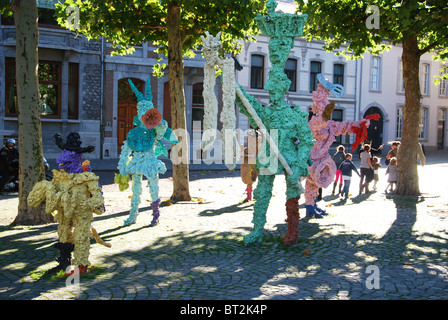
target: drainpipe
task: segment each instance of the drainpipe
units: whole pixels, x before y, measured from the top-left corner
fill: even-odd
[[[363,71],[363,59],[365,58],[360,58],[360,67],[359,84],[359,97],[358,110],[358,115],[357,115],[355,120],[361,119],[360,116],[361,109],[362,95],[362,91],[363,85],[362,87]]]
[[[100,159],[103,159],[103,150],[104,138],[103,107],[103,103],[104,85],[103,80],[104,82],[104,61],[103,57],[104,51],[104,39],[102,36],[101,41],[101,53],[100,60],[101,66],[100,95]]]

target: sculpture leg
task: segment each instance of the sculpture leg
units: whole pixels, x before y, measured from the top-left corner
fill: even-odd
[[[71,253],[74,249],[74,245],[71,243],[65,243],[59,242],[54,245],[54,246],[59,252],[59,257],[55,260],[59,263],[58,264],[57,266],[51,269],[46,272],[47,275],[55,274],[62,270],[65,272],[67,268],[71,265]]]
[[[83,217],[78,215],[75,219],[74,230],[74,238],[75,250],[73,256],[73,264],[76,266],[81,266],[86,267],[90,265],[89,259],[90,249],[91,223],[92,221],[91,212],[89,215],[86,211]]]
[[[244,200],[247,201],[251,201],[252,199],[252,189],[253,191],[252,185],[247,185],[247,187],[245,191],[246,191],[247,195],[246,199]]]
[[[266,222],[266,214],[272,194],[273,184],[275,175],[259,175],[259,181],[255,190],[254,191],[254,198],[256,201],[254,205],[254,214],[252,222],[254,225],[254,230],[249,234],[244,237],[244,243],[247,245],[256,242],[261,242],[262,240],[264,226]]]
[[[63,215],[58,213],[59,224],[58,227],[58,234],[59,242],[53,246],[59,251],[59,257],[55,260],[59,263],[57,266],[47,271],[46,274],[50,274],[49,275],[58,273],[60,270],[64,270],[71,265],[71,253],[74,249],[73,241],[72,226],[70,219],[65,218]]]
[[[152,211],[153,219],[150,225],[152,227],[157,225],[158,223],[159,218],[160,214],[159,208],[160,200],[158,194],[159,189],[158,182],[159,184],[159,179],[158,175],[155,175],[154,177],[150,179],[148,177],[148,185],[151,195],[152,204],[151,202]]]
[[[128,226],[136,222],[137,214],[138,216],[138,207],[140,203],[140,197],[142,190],[141,182],[142,178],[142,175],[132,175],[132,192],[133,192],[131,200],[131,205],[130,214],[128,218],[124,221],[124,226]]]
[[[285,205],[286,207],[287,218],[286,220],[288,228],[285,236],[283,244],[288,246],[297,243],[299,234],[299,221],[300,217],[299,212],[299,206],[298,201],[301,196],[293,198],[288,199]]]

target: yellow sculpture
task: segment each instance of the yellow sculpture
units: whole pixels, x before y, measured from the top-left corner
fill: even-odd
[[[55,246],[60,252],[60,256],[57,260],[60,264],[46,273],[58,273],[61,269],[65,271],[67,267],[71,265],[71,251],[74,250],[73,257],[73,264],[79,267],[81,273],[86,271],[86,269],[89,265],[90,237],[93,236],[98,243],[110,247],[110,244],[106,243],[100,239],[95,229],[90,226],[93,220],[93,213],[100,215],[104,212],[104,199],[98,182],[99,178],[92,172],[72,173],[68,173],[63,170],[52,170],[54,177],[52,181],[43,181],[39,182],[34,186],[27,199],[29,205],[35,207],[45,201],[45,212],[54,214],[55,220],[59,223],[58,228],[58,234],[59,242]]]

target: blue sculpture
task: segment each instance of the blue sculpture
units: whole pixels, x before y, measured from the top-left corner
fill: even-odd
[[[120,191],[127,190],[132,176],[132,193],[130,215],[124,222],[125,227],[134,223],[138,215],[138,208],[141,201],[140,197],[142,192],[142,175],[146,176],[151,196],[151,203],[153,219],[150,226],[157,226],[160,213],[159,208],[160,201],[159,194],[159,174],[163,174],[167,170],[165,164],[157,156],[163,155],[168,156],[166,148],[160,139],[164,139],[172,143],[178,143],[177,137],[174,133],[168,126],[166,121],[162,119],[159,111],[153,106],[150,82],[150,78],[147,78],[146,95],[144,96],[135,86],[130,79],[128,81],[138,100],[137,107],[137,116],[135,116],[133,122],[136,127],[130,130],[127,135],[122,148],[118,165],[119,174],[115,174],[115,183],[119,184]]]

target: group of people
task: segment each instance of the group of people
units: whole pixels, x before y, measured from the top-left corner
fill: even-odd
[[[360,177],[359,190],[359,194],[370,192],[369,185],[373,180],[373,189],[376,190],[379,179],[379,168],[382,167],[380,159],[377,155],[382,151],[383,144],[377,149],[371,148],[371,141],[365,141],[359,154],[360,162],[359,171],[352,161],[353,157],[352,153],[345,153],[345,149],[343,145],[338,146],[337,151],[332,157],[335,162],[337,170],[332,193],[334,195],[339,182],[339,189],[338,193],[346,199],[348,198],[349,191],[352,174],[353,171]],[[387,180],[388,184],[384,193],[392,193],[396,191],[398,176],[398,166],[397,158],[400,142],[395,140],[391,145],[391,149],[388,153],[385,160]],[[421,164],[425,165],[425,157],[421,145],[419,155]]]

